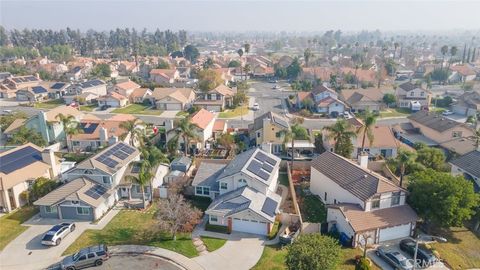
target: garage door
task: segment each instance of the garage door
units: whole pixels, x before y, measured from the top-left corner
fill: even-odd
[[[392,227],[387,228],[383,229],[380,230],[380,234],[379,241],[381,242],[400,238],[407,237],[410,235],[410,222],[409,224]]]
[[[182,108],[181,109],[181,104],[175,103],[167,103],[166,106],[166,110],[181,110]]]
[[[236,231],[250,233],[254,234],[267,235],[267,224],[265,223],[257,222],[253,220],[241,219],[233,219],[233,231]]]

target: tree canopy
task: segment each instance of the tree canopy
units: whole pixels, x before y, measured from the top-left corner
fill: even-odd
[[[183,52],[184,53],[184,57],[190,61],[190,62],[195,63],[200,54],[198,48],[192,45],[186,45]]]
[[[197,75],[199,82],[198,81],[198,86],[200,90],[206,92],[211,90],[215,88],[221,84],[222,80],[219,74],[214,71],[210,69],[203,69],[205,70],[200,70]]]
[[[324,236],[316,233],[311,234],[304,234],[300,235],[293,244],[287,247],[286,263],[288,270],[335,270],[340,260],[341,248],[337,240],[328,236]]]

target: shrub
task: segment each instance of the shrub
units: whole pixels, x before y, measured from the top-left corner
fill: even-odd
[[[340,259],[341,248],[337,240],[327,236],[323,236],[317,233],[309,234],[300,235],[294,243],[287,248],[287,255],[285,260],[288,270],[309,270],[313,269],[332,270],[336,269]]]
[[[369,270],[371,269],[370,265],[370,261],[366,258],[360,258],[357,264],[356,265],[355,270]]]
[[[308,117],[312,116],[312,114],[309,110],[303,109],[299,112],[300,115],[304,117]]]
[[[230,232],[227,226],[216,225],[208,223],[207,223],[205,227],[205,230],[208,231],[217,232],[219,233],[230,234]]]
[[[270,240],[275,238],[278,233],[278,231],[281,226],[281,222],[277,220],[276,220],[273,225],[271,230],[268,236],[269,241]]]

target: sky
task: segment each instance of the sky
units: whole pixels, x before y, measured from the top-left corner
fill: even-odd
[[[344,31],[373,30],[392,31],[404,30],[408,31],[469,30],[476,30],[480,28],[480,0],[460,0],[456,1],[436,0],[415,1],[411,0],[398,1],[394,0],[302,0],[277,1],[273,0],[167,0],[132,0],[128,1],[104,0],[0,0],[0,24],[8,29],[17,28],[30,28],[59,29],[67,27],[83,30],[93,29],[98,30],[108,30],[116,28],[133,27],[140,29],[169,29],[173,30],[229,32],[264,31],[279,31],[300,32],[323,31],[331,29],[340,29]]]

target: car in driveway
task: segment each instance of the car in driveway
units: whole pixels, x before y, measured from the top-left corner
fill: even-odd
[[[449,110],[444,110],[446,111],[442,112],[442,115],[446,116],[451,115],[452,115],[455,113]]]
[[[60,267],[63,270],[75,270],[93,266],[99,266],[103,264],[107,260],[110,258],[110,254],[106,245],[96,245],[98,246],[93,246],[81,249],[80,251],[72,255],[65,257],[62,261]]]
[[[434,255],[432,251],[426,248],[424,244],[419,244],[417,251],[417,264],[422,266],[422,265],[426,266],[427,265],[434,265],[438,260]],[[411,239],[404,239],[402,240],[401,240],[399,245],[401,250],[413,257],[414,257],[415,249],[415,241]]]
[[[413,269],[413,263],[398,251],[394,250],[387,249],[389,248],[382,246],[377,248],[376,253],[376,254],[394,268],[394,269],[399,270],[409,270]]]
[[[254,103],[253,107],[251,108],[256,111],[260,109],[259,104],[258,103]]]
[[[273,89],[275,90],[280,88],[279,87],[278,85],[274,85],[272,88]]]
[[[57,246],[61,243],[62,239],[75,230],[75,226],[76,227],[74,223],[62,223],[54,226],[44,235],[41,241],[42,245],[53,246]]]

